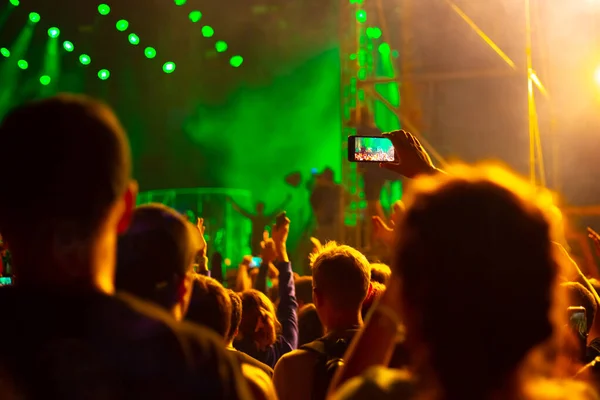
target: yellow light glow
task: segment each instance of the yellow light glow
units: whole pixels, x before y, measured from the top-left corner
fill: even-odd
[[[597,84],[600,85],[600,65],[596,70],[594,75],[594,79]]]

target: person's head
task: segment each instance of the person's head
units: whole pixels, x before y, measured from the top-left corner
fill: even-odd
[[[351,320],[359,314],[363,303],[368,293],[370,282],[370,268],[369,263],[363,254],[351,247],[338,244],[334,242],[328,242],[312,260],[313,294],[314,302],[324,326],[328,329],[338,329],[336,325],[346,320]]]
[[[371,308],[376,302],[384,293],[386,288],[385,284],[381,283],[377,281],[371,281],[371,288],[362,306],[361,313],[363,318],[367,318],[366,317]]]
[[[323,326],[319,318],[318,313],[314,304],[307,304],[299,309],[298,316],[298,328],[299,334],[298,343],[298,347],[311,342],[320,338],[325,334]]]
[[[62,94],[54,97],[25,104],[7,113],[0,127],[2,181],[0,187],[0,230],[11,249],[19,284],[76,286],[80,289],[90,287],[107,292],[113,292],[114,258],[117,234],[125,230],[135,203],[136,185],[131,180],[131,157],[127,138],[117,118],[108,106],[83,96]]]
[[[391,270],[389,266],[385,264],[381,263],[371,263],[371,281],[380,283],[384,285],[387,283],[391,275]]]
[[[136,208],[133,213],[130,229],[118,238],[117,267],[115,283],[116,288],[157,304],[171,312],[180,320],[185,315],[192,291],[192,285],[194,280],[193,267],[196,255],[201,247],[201,243],[198,230],[179,213],[161,204],[148,204]]]
[[[257,203],[256,204],[256,212],[259,216],[260,215],[264,214],[265,208],[265,203],[263,202],[259,202]]]
[[[409,343],[416,366],[427,372],[448,398],[485,397],[491,392],[516,382],[518,371],[535,347],[550,340],[559,321],[564,322],[565,307],[558,304],[557,289],[558,266],[552,242],[552,222],[546,211],[552,203],[550,196],[500,168],[456,166],[444,174],[416,179],[407,203],[407,209],[397,228],[399,239],[393,271],[401,285],[401,305]],[[457,367],[457,360],[471,367],[466,371]]]
[[[597,304],[594,297],[590,291],[581,284],[577,282],[567,282],[561,284],[561,288],[566,292],[566,298],[569,306],[579,306],[584,307],[586,311],[587,327],[587,333],[591,330],[596,314],[598,305]]]
[[[202,325],[214,331],[226,341],[227,341],[230,330],[232,307],[230,296],[222,285],[214,279],[204,276],[196,275],[194,281],[192,294],[187,313],[185,319],[192,322]]]
[[[312,290],[313,284],[311,276],[302,276],[294,279],[296,298],[298,303],[298,307],[301,308],[305,305],[313,302],[312,295]]]
[[[227,292],[230,299],[231,305],[231,312],[230,327],[226,339],[226,344],[231,345],[238,334],[242,318],[242,302],[241,298],[238,294],[233,291],[229,289]]]
[[[239,334],[242,338],[252,340],[261,351],[275,343],[277,334],[281,330],[281,326],[277,318],[273,304],[266,295],[259,291],[253,289],[241,292],[242,308],[242,317],[239,329]]]

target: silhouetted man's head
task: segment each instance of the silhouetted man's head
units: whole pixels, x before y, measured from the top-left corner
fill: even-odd
[[[51,274],[55,285],[57,280],[93,281],[105,290],[111,290],[114,251],[108,249],[114,245],[114,235],[127,227],[128,216],[134,202],[134,188],[131,184],[131,163],[128,142],[119,121],[107,106],[84,96],[61,95],[23,105],[8,113],[0,127],[2,185],[0,185],[0,228],[13,253],[16,272],[22,284],[34,276],[45,281]],[[92,258],[103,258],[101,265],[90,266]]]
[[[116,288],[153,302],[174,313],[179,320],[184,316],[188,306],[192,290],[194,260],[201,247],[200,232],[180,214],[164,205],[150,204],[136,208],[133,213],[130,229],[118,239],[117,270],[115,284]]]
[[[551,337],[555,328],[554,321],[565,320],[566,306],[559,304],[560,294],[557,290],[558,265],[551,242],[554,223],[549,213],[552,200],[545,193],[500,168],[474,167],[456,167],[444,175],[417,178],[408,199],[406,213],[397,226],[399,239],[393,274],[397,276],[401,285],[399,305],[402,309],[410,347],[419,358],[414,361],[433,370],[447,398],[463,398],[466,393],[479,398],[487,397],[486,391],[497,389],[513,378],[531,350]],[[468,373],[457,367],[457,359],[463,365],[475,366]]]
[[[186,320],[202,325],[214,331],[226,341],[230,330],[232,307],[230,296],[222,285],[214,279],[205,276],[197,275],[194,281],[193,290],[191,299],[186,317]]]
[[[264,214],[265,207],[265,203],[263,202],[258,202],[256,205],[256,211],[258,215],[260,215]]]
[[[369,263],[363,254],[351,247],[342,245],[338,245],[334,242],[330,242],[322,248],[319,254],[313,257],[312,265],[313,298],[321,320],[326,328],[331,328],[332,319],[337,319],[344,315],[351,317],[359,314],[362,304],[368,293],[370,282],[370,267]]]

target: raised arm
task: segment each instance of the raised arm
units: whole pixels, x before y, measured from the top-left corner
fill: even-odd
[[[231,205],[234,211],[249,219],[252,219],[254,216],[245,210],[240,207],[231,197],[229,197],[227,198]]]
[[[410,178],[414,178],[419,175],[428,174],[434,174],[440,172],[445,172],[435,167],[429,155],[416,137],[409,132],[402,130],[382,134],[383,136],[389,138],[392,142],[399,159],[401,160],[401,163],[382,163],[381,167],[389,170],[406,177]]]
[[[281,334],[275,343],[271,348],[265,363],[273,367],[283,355],[297,348],[298,336],[298,329],[297,312],[298,306],[295,295],[295,288],[291,264],[287,253],[286,244],[287,238],[289,231],[289,219],[279,226],[275,225],[272,231],[272,241],[274,245],[276,258],[275,264],[279,272],[279,290],[280,302],[277,311],[277,317],[282,327]]]

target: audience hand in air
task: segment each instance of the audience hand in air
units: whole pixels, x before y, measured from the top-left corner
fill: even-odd
[[[288,262],[289,260],[287,253],[286,245],[289,232],[290,219],[286,217],[283,221],[283,223],[273,225],[271,235],[270,237],[268,231],[263,232],[263,241],[261,242],[262,254],[263,262],[272,262],[276,260],[281,261]]]
[[[391,220],[389,226],[380,216],[372,216],[373,231],[373,235],[374,239],[377,239],[384,243],[387,246],[391,247],[394,243],[394,222]]]
[[[394,146],[399,162],[397,163],[384,163],[380,164],[382,167],[409,178],[413,178],[421,174],[425,174],[432,173],[437,171],[429,155],[415,136],[407,131],[401,130],[391,132],[382,134],[391,140]]]

